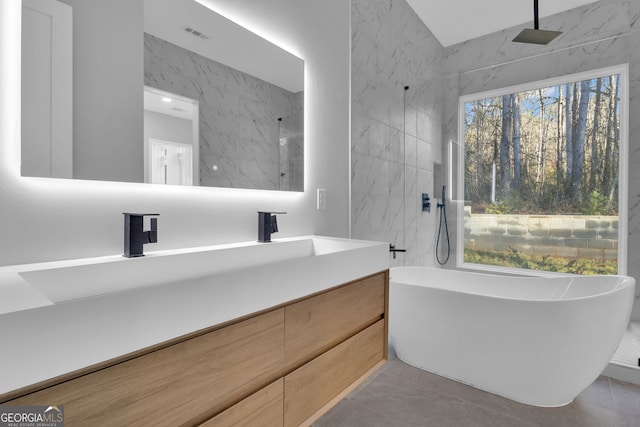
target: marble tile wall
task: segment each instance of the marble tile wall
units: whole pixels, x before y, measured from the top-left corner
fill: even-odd
[[[421,192],[433,194],[433,162],[442,162],[442,46],[404,0],[352,0],[352,132],[351,136],[352,174],[352,237],[357,238],[387,241],[408,250],[392,261],[392,265],[435,265],[434,252],[436,221],[435,200],[430,214],[421,212]]]
[[[145,33],[144,48],[145,85],[161,89],[200,101],[200,185],[223,187],[274,189],[279,189],[280,175],[278,161],[278,117],[300,117],[303,106],[301,96],[184,49]],[[287,183],[291,189],[302,189],[302,174],[299,170]],[[289,126],[298,125],[302,126],[300,120],[288,120]],[[291,144],[302,144],[302,137],[291,139]],[[302,147],[296,147],[289,152],[301,155]],[[302,162],[297,161],[298,169],[302,169]]]
[[[634,0],[600,0],[585,6],[568,11],[563,13],[540,19],[540,28],[559,30],[564,33],[547,46],[518,43],[513,43],[512,39],[523,29],[532,27],[531,22],[447,47],[445,54],[449,69],[455,64],[455,70],[459,73],[482,69],[486,67],[493,67],[498,64],[509,63],[525,58],[536,57],[550,53],[561,51],[568,47],[596,42],[620,35],[628,34],[630,25],[629,12],[629,2]]]
[[[629,146],[629,210],[628,273],[640,280],[640,124],[637,119],[640,109],[640,5],[637,0],[602,0],[541,20],[541,27],[563,31],[563,35],[547,46],[526,45],[510,42],[525,25],[508,29],[445,48],[444,60],[444,141],[458,143],[458,96],[480,92],[522,83],[615,65],[629,63],[630,77]],[[633,317],[640,320],[640,302],[636,302]]]

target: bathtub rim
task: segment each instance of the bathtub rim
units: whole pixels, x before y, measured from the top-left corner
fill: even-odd
[[[462,293],[490,299],[530,302],[560,303],[572,301],[580,301],[598,298],[624,291],[627,287],[634,287],[634,295],[635,293],[635,277],[624,275],[595,275],[589,276],[573,274],[560,274],[556,276],[535,276],[527,275],[523,276],[489,273],[455,269],[449,269],[425,266],[398,266],[396,267],[391,267],[389,273],[389,280],[390,286],[395,283],[407,286],[425,287],[449,293]],[[447,272],[444,274],[466,273],[472,275],[476,275],[505,278],[511,277],[527,281],[534,281],[554,279],[570,280],[577,279],[588,279],[599,277],[617,278],[618,280],[613,288],[605,291],[589,295],[562,299],[562,298],[545,299],[541,298],[520,298],[513,296],[504,296],[475,292],[464,291],[440,287],[435,287],[428,284],[420,283],[410,283],[394,280],[393,275],[394,270],[406,270],[433,270]]]

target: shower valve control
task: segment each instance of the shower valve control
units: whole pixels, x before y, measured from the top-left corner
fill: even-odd
[[[429,193],[422,193],[422,211],[425,212],[430,212],[431,205],[430,198],[428,194]]]

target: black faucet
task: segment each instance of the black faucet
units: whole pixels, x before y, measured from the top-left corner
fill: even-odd
[[[399,252],[406,252],[406,249],[397,249],[395,245],[391,244],[390,245],[390,252],[393,253],[393,259],[396,259],[396,253]]]
[[[128,213],[124,213],[124,252],[123,256],[128,257],[137,257],[144,256],[143,251],[143,245],[147,243],[157,243],[157,218],[151,218],[151,229],[148,231],[143,231],[143,218],[146,216],[159,216],[159,214],[144,214]]]
[[[268,212],[258,211],[258,242],[271,242],[271,234],[278,232],[278,228],[277,223],[276,214],[286,214],[286,212]]]

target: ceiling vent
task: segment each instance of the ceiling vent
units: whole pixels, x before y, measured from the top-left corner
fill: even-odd
[[[207,35],[189,26],[185,26],[184,28],[183,26],[183,30],[197,37],[205,40],[209,38]]]

